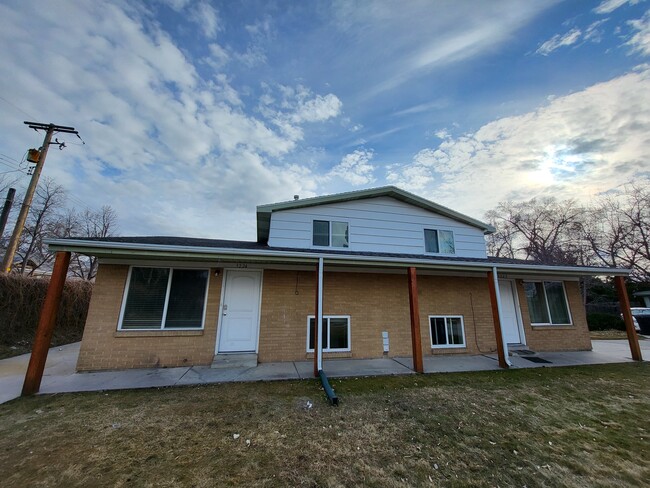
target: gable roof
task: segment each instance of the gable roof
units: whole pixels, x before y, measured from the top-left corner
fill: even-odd
[[[266,243],[269,237],[271,214],[275,211],[288,210],[337,203],[380,197],[389,197],[444,216],[480,229],[486,234],[494,233],[495,229],[490,225],[423,198],[394,186],[381,187],[361,190],[316,197],[295,200],[257,206],[257,242]]]

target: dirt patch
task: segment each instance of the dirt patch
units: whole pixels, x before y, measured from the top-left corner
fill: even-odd
[[[59,395],[20,399],[0,406],[0,474],[4,486],[361,486],[643,486],[650,477],[649,436],[646,417],[650,403],[650,367],[647,363],[618,365],[334,380],[333,385],[342,401],[340,407],[330,407],[317,381],[224,384],[196,387]]]

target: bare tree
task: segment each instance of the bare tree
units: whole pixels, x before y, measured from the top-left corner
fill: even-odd
[[[585,228],[585,239],[592,253],[593,259],[600,264],[632,268],[631,278],[635,281],[650,281],[650,180],[643,180],[639,183],[626,186],[621,194],[604,196],[592,206]]]
[[[65,200],[65,190],[51,178],[44,178],[43,183],[39,185],[36,191],[20,241],[17,253],[22,262],[14,270],[23,275],[26,271],[31,275],[53,258],[44,242],[46,238],[54,237],[60,212],[62,211]]]
[[[503,202],[486,215],[491,224],[495,226],[496,231],[488,240],[488,248],[493,255],[505,257],[528,259],[547,264],[582,264],[586,258],[581,238],[585,209],[577,204],[574,200],[558,201],[553,198],[542,198],[519,203]]]
[[[73,211],[69,221],[74,219],[76,227],[74,232],[68,235],[81,238],[102,238],[115,235],[117,228],[117,213],[109,206],[105,205],[98,211],[93,211],[89,209],[77,215]],[[87,280],[91,280],[95,278],[97,272],[98,264],[97,258],[93,256],[88,256],[74,253],[71,260],[70,273],[80,278]]]

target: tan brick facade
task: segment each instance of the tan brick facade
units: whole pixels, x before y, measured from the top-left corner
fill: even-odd
[[[517,280],[517,288],[523,321],[526,343],[531,350],[538,351],[562,351],[591,350],[591,340],[587,324],[585,309],[583,305],[578,281],[568,281],[564,282],[572,322],[572,326],[531,326],[530,318],[522,280]]]
[[[129,266],[101,264],[95,285],[77,366],[78,370],[89,370],[192,365],[206,365],[212,363],[217,335],[217,322],[223,272],[218,277],[211,269],[204,331],[156,331],[150,332],[116,331]],[[389,356],[411,356],[409,303],[406,272],[398,274],[327,272],[323,275],[324,315],[350,315],[351,337],[351,352],[328,356],[333,357],[373,358],[383,356],[382,331],[389,332],[390,348]],[[470,354],[495,353],[496,345],[487,282],[487,278],[439,276],[420,273],[418,277],[421,335],[424,354]],[[315,313],[315,272],[265,269],[263,273],[263,281],[260,320],[259,362],[302,360],[312,356],[306,353],[307,316]],[[516,281],[527,343],[532,350],[569,350],[590,349],[591,345],[577,282],[566,282],[566,289],[574,326],[568,327],[531,327],[521,280]],[[462,315],[464,320],[466,347],[450,349],[431,348],[428,315]]]
[[[169,367],[198,364],[210,364],[213,358],[216,340],[217,320],[221,290],[222,273],[218,278],[211,271],[208,292],[208,298],[204,331],[116,331],[129,267],[121,265],[100,265],[90,305],[77,365],[78,371],[111,369],[159,367]]]

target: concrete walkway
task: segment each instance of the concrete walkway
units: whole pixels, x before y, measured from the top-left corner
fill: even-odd
[[[313,361],[263,363],[253,368],[229,369],[213,369],[208,366],[107,371],[88,373],[74,373],[79,349],[79,343],[50,349],[40,393],[54,393],[160,387],[246,381],[302,379],[313,379]],[[531,362],[523,356],[509,356],[514,368],[551,367],[628,362],[632,361],[627,341],[615,340],[592,341],[593,351],[540,353],[534,356],[545,362]],[[329,377],[341,377],[413,374],[411,357],[360,360],[356,359],[325,360],[325,370]],[[425,373],[457,372],[495,370],[499,369],[496,355],[445,355],[424,357]],[[0,361],[0,404],[19,397],[29,358],[27,354]],[[650,360],[650,340],[641,340],[640,344],[644,358]]]

